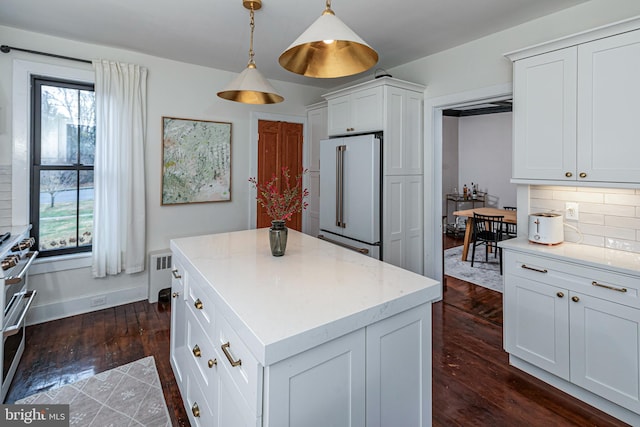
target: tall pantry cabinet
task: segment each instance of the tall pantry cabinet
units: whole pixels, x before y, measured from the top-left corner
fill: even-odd
[[[424,86],[387,77],[383,77],[323,95],[327,102],[327,131],[329,137],[353,135],[383,131],[382,208],[383,238],[382,257],[384,261],[420,274],[423,273],[423,137],[423,98]],[[312,106],[308,110],[308,123],[318,119],[318,110]],[[310,142],[312,154],[314,141]]]
[[[308,171],[308,180],[306,186],[309,191],[309,197],[307,198],[308,206],[304,213],[303,224],[303,232],[312,236],[317,237],[319,233],[319,209],[320,153],[320,140],[328,138],[327,125],[327,102],[320,102],[307,107],[307,119],[306,140],[304,156],[304,164]]]

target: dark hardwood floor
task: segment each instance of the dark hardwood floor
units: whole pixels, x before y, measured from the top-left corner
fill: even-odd
[[[169,361],[170,323],[170,305],[161,303],[149,304],[146,300],[112,308],[27,327],[25,351],[5,401],[9,403],[35,393],[64,385],[148,356],[154,356],[168,409],[173,426],[190,426]]]
[[[625,424],[508,365],[507,355],[502,348],[502,297],[500,293],[449,277],[442,302],[435,303],[433,309],[433,426],[621,426]],[[6,399],[8,403],[37,392],[63,385],[150,355],[154,355],[173,426],[189,426],[188,421],[169,361],[170,306],[143,301],[28,327],[26,350]],[[455,246],[460,242],[452,239],[445,242],[445,247]]]

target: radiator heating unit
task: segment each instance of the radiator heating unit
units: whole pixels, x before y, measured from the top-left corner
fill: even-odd
[[[152,303],[158,302],[158,295],[160,290],[171,287],[171,270],[172,254],[168,249],[149,252],[149,275],[148,298],[149,302]]]

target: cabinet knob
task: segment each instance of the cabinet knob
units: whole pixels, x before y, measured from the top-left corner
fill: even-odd
[[[562,292],[557,292],[557,296],[560,298],[563,298],[564,297],[564,293]]]
[[[578,296],[574,296],[571,298],[573,302],[577,302],[581,299]]]
[[[198,402],[194,402],[194,403],[191,409],[194,416],[195,417],[200,417],[200,412],[199,407],[197,403]]]
[[[201,357],[201,351],[198,345],[195,345],[192,350],[193,353],[195,357]]]
[[[172,274],[174,278],[179,279],[182,277],[178,272],[177,268],[173,268],[175,269],[172,269]]]
[[[208,362],[208,366],[209,368],[213,368],[213,366],[217,365],[217,359],[215,358],[213,359],[209,359]]]
[[[566,171],[565,176],[569,178],[572,177],[573,174],[571,172],[567,172]]]
[[[173,298],[177,298],[179,296],[179,292],[173,292],[172,295]]]
[[[194,303],[195,308],[200,310],[203,309],[203,304],[198,298]]]
[[[580,178],[586,178],[587,176],[587,174],[583,172],[582,171],[579,175]]]

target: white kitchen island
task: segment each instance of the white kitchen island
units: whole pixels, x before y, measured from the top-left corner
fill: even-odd
[[[255,426],[431,426],[431,303],[441,296],[441,288],[438,282],[309,236],[290,230],[286,253],[282,258],[270,254],[267,229],[260,229],[171,240],[173,258],[171,352],[171,363],[192,425],[212,427]]]

